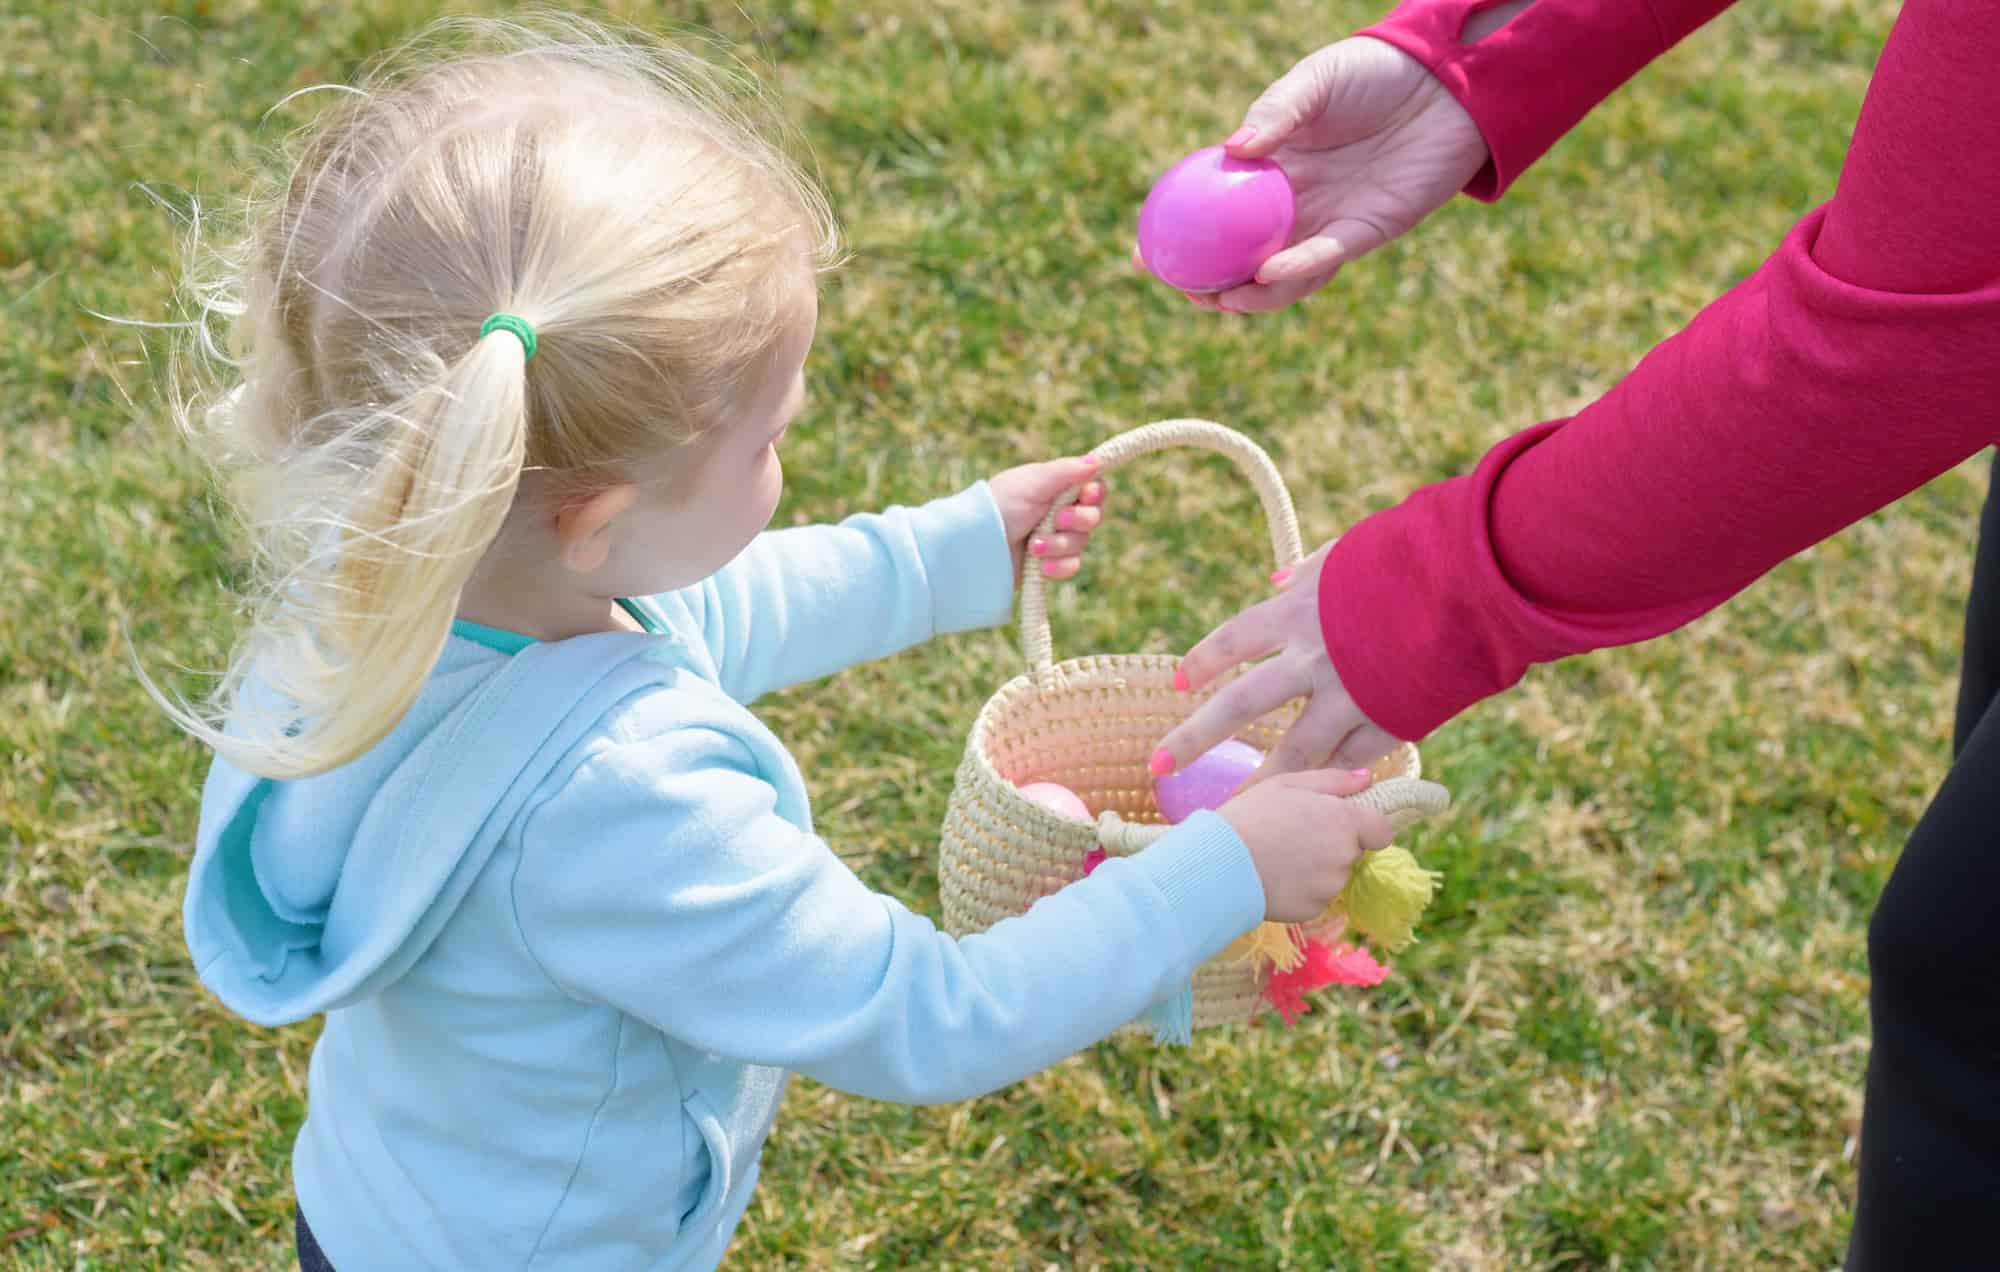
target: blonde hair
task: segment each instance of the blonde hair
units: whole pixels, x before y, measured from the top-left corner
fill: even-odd
[[[182,725],[242,769],[284,779],[324,772],[364,753],[392,729],[416,699],[446,640],[461,589],[500,529],[527,465],[587,481],[707,432],[777,339],[810,271],[835,262],[837,234],[822,194],[776,139],[789,137],[745,75],[684,49],[620,38],[579,19],[543,17],[529,23],[458,19],[436,25],[367,75],[300,137],[290,175],[249,205],[248,221],[213,282],[193,284],[194,370],[222,361],[236,383],[176,397],[181,421],[226,477],[255,552],[249,626],[205,708],[155,695]],[[497,311],[524,317],[539,337],[531,366],[522,340],[501,329],[481,338],[481,322]],[[213,338],[218,317],[233,326],[232,354]]]

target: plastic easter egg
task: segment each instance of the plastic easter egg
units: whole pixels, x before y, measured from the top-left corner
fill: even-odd
[[[1295,207],[1293,192],[1280,166],[1267,159],[1231,159],[1220,146],[1195,151],[1166,172],[1149,192],[1139,214],[1138,241],[1141,257],[1149,270],[1167,284],[1188,292],[1224,291],[1251,280],[1264,261],[1287,246],[1294,225]]]
[[[1093,820],[1091,813],[1082,799],[1068,788],[1056,783],[1046,782],[1037,782],[1019,786],[1020,793],[1033,802],[1059,815],[1087,821]]]
[[[1219,808],[1261,764],[1265,756],[1258,749],[1234,738],[1217,745],[1175,773],[1156,779],[1156,797],[1163,816],[1169,823],[1178,824],[1197,810]]]

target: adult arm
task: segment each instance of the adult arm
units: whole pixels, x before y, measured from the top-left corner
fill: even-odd
[[[1497,4],[1460,0],[1411,0],[1375,26],[1307,55],[1259,95],[1226,145],[1236,158],[1270,158],[1283,168],[1296,196],[1297,218],[1291,244],[1262,263],[1253,279],[1221,293],[1187,293],[1197,306],[1233,312],[1262,312],[1289,306],[1324,285],[1345,265],[1406,232],[1461,190],[1490,201],[1603,97],[1727,4],[1726,0],[1509,0]]]
[[[1364,714],[1394,736],[1417,739],[1477,700],[1512,685],[1530,664],[1666,633],[1713,608],[1783,560],[1955,466],[2000,436],[2000,117],[2000,25],[1974,0],[1910,0],[1896,22],[1871,83],[1834,199],[1799,222],[1765,264],[1650,354],[1603,398],[1573,417],[1539,424],[1495,446],[1471,474],[1429,487],[1355,526],[1335,544],[1318,579],[1322,631],[1334,668]]]
[[[1473,119],[1490,150],[1490,159],[1465,188],[1465,193],[1486,201],[1496,200],[1525,170],[1594,107],[1661,54],[1734,2],[1730,0],[1534,0],[1495,28],[1488,25],[1497,7],[1477,0],[1406,0],[1379,22],[1358,33],[1393,45],[1428,68]]]

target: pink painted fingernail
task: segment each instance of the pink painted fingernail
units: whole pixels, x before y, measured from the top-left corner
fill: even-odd
[[[1183,668],[1176,667],[1172,681],[1173,687],[1177,692],[1185,693],[1190,691],[1191,683]]]
[[[1238,147],[1248,144],[1257,134],[1257,130],[1249,125],[1240,128],[1226,139],[1224,143],[1225,147]]]
[[[1056,568],[1056,563],[1052,561],[1044,561],[1042,564],[1042,572],[1046,578],[1059,578]]]
[[[1065,530],[1075,529],[1073,510],[1065,508],[1057,513],[1055,520],[1055,524],[1058,529]]]
[[[1351,775],[1358,778],[1367,779],[1372,778],[1372,771],[1366,767],[1349,770]]]
[[[1102,460],[1094,454],[1088,454],[1080,458],[1081,462],[1094,469],[1101,466]]]
[[[1271,576],[1271,582],[1275,585],[1282,586],[1291,576],[1293,572],[1292,567],[1285,567],[1274,572]]]
[[[1174,763],[1172,754],[1165,748],[1155,749],[1150,757],[1148,764],[1149,770],[1153,776],[1158,777],[1165,776],[1173,770]]]
[[[1030,540],[1029,547],[1030,553],[1036,556],[1043,556],[1047,550],[1047,541],[1039,537]]]

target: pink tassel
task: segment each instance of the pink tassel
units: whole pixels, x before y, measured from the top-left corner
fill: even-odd
[[[1365,947],[1341,944],[1332,951],[1327,962],[1330,983],[1364,986],[1373,986],[1382,982],[1389,973],[1389,968],[1372,957]]]
[[[1297,966],[1287,971],[1272,971],[1264,989],[1264,998],[1290,1026],[1308,1009],[1305,993],[1331,984],[1369,986],[1380,984],[1390,970],[1373,958],[1365,948],[1343,944],[1331,948],[1317,940],[1307,940],[1303,947],[1303,957]]]
[[[1308,1009],[1302,992],[1298,988],[1278,985],[1274,976],[1273,983],[1267,983],[1264,992],[1265,999],[1283,1018],[1287,1026],[1294,1025],[1298,1017]]]

